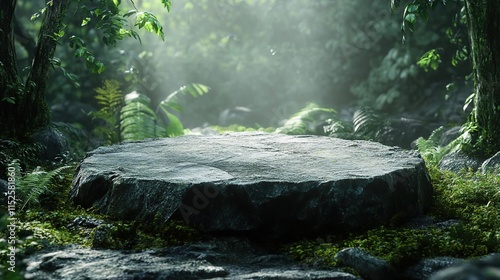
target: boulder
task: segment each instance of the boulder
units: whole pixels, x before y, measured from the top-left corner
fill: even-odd
[[[493,156],[484,161],[482,165],[481,166],[481,171],[484,175],[487,172],[500,172],[500,151]]]
[[[461,126],[455,126],[445,131],[442,135],[439,141],[439,146],[443,147],[449,144],[460,136],[460,134]]]
[[[500,253],[495,253],[487,256],[483,257],[478,260],[467,262],[463,264],[458,266],[454,266],[443,269],[433,274],[429,279],[432,280],[466,280],[470,279],[479,280],[495,280],[500,279]]]
[[[431,201],[432,187],[423,160],[415,153],[369,141],[351,141],[327,137],[311,136],[295,136],[261,133],[232,133],[234,134],[203,136],[193,135],[150,141],[135,142],[99,148],[90,153],[77,167],[72,185],[71,198],[74,202],[86,208],[93,207],[103,213],[119,218],[147,222],[163,223],[170,219],[180,219],[208,233],[237,232],[275,238],[322,234],[326,232],[335,232],[367,229],[388,223],[394,215],[411,217],[424,213]]]
[[[441,170],[451,171],[456,173],[464,169],[471,169],[475,171],[481,166],[482,160],[468,155],[463,152],[454,152],[456,153],[451,153],[444,156],[439,163],[437,167]]]
[[[447,257],[438,257],[434,258],[429,258],[423,259],[415,265],[408,268],[405,272],[405,278],[414,280],[429,279],[430,276],[440,270],[445,269],[451,267],[455,267],[465,263],[465,260],[457,258]]]
[[[367,252],[360,248],[345,248],[337,253],[335,256],[335,259],[339,265],[353,269],[363,277],[363,279],[372,280],[376,280],[395,279],[396,275],[392,266],[386,261],[378,258],[371,255]]]
[[[49,161],[53,161],[63,156],[69,150],[69,146],[64,136],[60,134],[57,130],[51,127],[47,127],[39,130],[32,135],[32,142],[41,146],[42,148],[39,154],[40,159]]]

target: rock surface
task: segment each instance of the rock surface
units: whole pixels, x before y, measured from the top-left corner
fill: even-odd
[[[495,155],[489,158],[482,163],[481,168],[481,172],[484,174],[488,172],[500,172],[500,152],[497,152]]]
[[[471,169],[475,171],[482,165],[483,160],[468,155],[463,152],[458,152],[454,153],[451,153],[444,156],[439,163],[437,167],[441,170],[451,171],[457,173],[464,169]]]
[[[355,280],[360,279],[348,273],[332,270],[324,270],[306,266],[298,262],[293,261],[283,255],[274,255],[253,245],[244,239],[232,238],[216,239],[202,243],[172,247],[158,250],[136,251],[95,250],[67,247],[57,251],[42,253],[31,256],[25,261],[27,268],[25,279],[60,279],[64,280],[85,279],[118,279],[122,280],[135,279],[170,279],[174,280],[203,279],[268,279],[279,280],[304,279]]]
[[[410,217],[420,214],[428,207],[431,200],[432,187],[422,159],[416,155],[400,149],[366,141],[350,141],[328,137],[298,136],[258,133],[235,133],[225,135],[203,136],[190,135],[181,137],[130,143],[95,149],[77,168],[71,192],[72,201],[84,207],[96,207],[101,212],[118,218],[148,222],[164,222],[172,218],[183,220],[207,232],[241,232],[276,238],[320,234],[324,232],[359,230],[370,228],[386,223],[395,215]]]
[[[414,280],[429,279],[430,276],[436,272],[441,270],[447,268],[460,265],[465,263],[465,260],[457,258],[447,257],[437,257],[435,258],[429,258],[423,259],[413,266],[406,270],[405,274],[405,278],[408,279]]]
[[[454,266],[443,269],[433,274],[429,279],[432,280],[467,280],[471,279],[478,280],[495,280],[500,279],[500,253],[494,253],[475,261],[471,261],[464,264],[458,266]]]
[[[353,247],[354,248],[346,248],[338,252],[335,256],[337,263],[342,266],[351,268],[358,272],[364,279],[371,280],[376,280],[395,279],[396,275],[392,266],[386,261],[375,257],[371,255],[362,249]]]

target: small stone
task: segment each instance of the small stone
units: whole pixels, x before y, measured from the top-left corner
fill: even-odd
[[[405,274],[408,279],[412,279],[416,280],[427,279],[434,273],[442,269],[462,264],[465,262],[463,259],[447,257],[438,257],[436,258],[429,258],[421,260],[419,263],[413,266],[406,270]]]
[[[438,168],[441,170],[446,170],[451,171],[456,173],[464,169],[471,169],[475,171],[481,166],[482,160],[468,155],[462,152],[455,153],[451,153],[444,156],[438,164]]]
[[[338,252],[335,256],[335,260],[337,261],[338,265],[351,268],[357,271],[364,279],[371,280],[377,280],[394,279],[396,275],[391,265],[386,261],[373,256],[368,253],[362,249],[358,248],[347,248]]]
[[[500,152],[497,152],[495,155],[489,158],[486,161],[485,160],[481,166],[481,172],[484,174],[488,172],[495,172],[499,173],[500,171]]]

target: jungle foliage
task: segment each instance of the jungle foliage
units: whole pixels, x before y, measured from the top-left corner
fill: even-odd
[[[150,138],[170,137],[179,136],[184,134],[184,129],[181,122],[174,112],[180,112],[184,109],[181,104],[181,95],[188,95],[195,97],[201,96],[210,90],[207,86],[200,84],[192,84],[184,86],[171,93],[154,108],[151,103],[151,99],[146,95],[136,91],[123,95],[118,81],[114,80],[105,80],[103,86],[95,89],[97,102],[101,107],[98,111],[92,112],[92,116],[101,124],[96,125],[93,131],[93,135],[100,140],[100,143],[107,145],[124,141],[139,140]]]
[[[321,236],[314,240],[305,240],[289,245],[285,249],[290,255],[308,265],[329,268],[336,266],[335,254],[344,248],[351,247],[360,247],[372,254],[388,261],[396,267],[401,268],[414,264],[423,258],[446,256],[467,258],[483,256],[500,250],[500,235],[498,231],[500,218],[500,192],[498,188],[500,178],[499,174],[483,174],[465,170],[459,174],[439,171],[432,165],[431,170],[431,177],[434,188],[434,197],[429,215],[437,221],[447,221],[451,219],[456,222],[448,226],[440,227],[435,224],[422,228],[413,228],[407,225],[400,225],[396,216],[394,223],[359,234],[354,233],[346,236],[335,235]]]
[[[54,68],[60,68],[63,74],[72,80],[76,80],[76,76],[65,68],[60,59],[55,56],[56,47],[60,44],[68,44],[75,57],[84,60],[87,68],[93,73],[102,73],[105,69],[105,64],[96,57],[87,45],[94,40],[86,41],[78,35],[78,30],[85,29],[89,26],[94,32],[98,31],[99,37],[106,46],[114,46],[119,41],[127,37],[140,38],[135,28],[144,29],[164,38],[163,29],[156,17],[150,12],[137,10],[133,1],[128,2],[135,8],[124,14],[120,0],[107,1],[77,1],[61,0],[59,1],[46,1],[44,5],[40,7],[30,1],[11,1],[2,6],[2,11],[0,15],[0,99],[0,136],[5,139],[27,140],[36,130],[48,126],[50,119],[50,113],[46,100],[46,92],[49,82],[49,71]],[[29,7],[31,13],[30,20],[35,22],[41,17],[42,23],[24,23],[29,27],[25,29],[18,19],[17,11],[25,7]],[[24,49],[27,62],[22,70],[18,68],[18,51],[20,47]],[[79,22],[78,28],[76,32],[68,27],[68,22],[75,20]],[[38,40],[28,33],[28,28],[32,28],[37,32]],[[168,0],[161,0],[161,4],[168,9],[172,6]],[[136,17],[131,24],[127,18]]]

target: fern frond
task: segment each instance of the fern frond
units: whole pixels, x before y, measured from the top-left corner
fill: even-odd
[[[313,103],[309,103],[307,106],[295,114],[288,120],[286,121],[284,125],[276,130],[276,132],[286,134],[292,135],[319,134],[325,134],[323,127],[328,121],[336,116],[336,110],[329,108],[320,108],[317,104]],[[317,131],[319,127],[323,131]]]
[[[119,82],[115,80],[105,80],[102,87],[96,88],[95,90],[97,94],[95,98],[101,107],[98,112],[92,112],[93,117],[104,121],[104,125],[95,128],[93,131],[99,138],[105,139],[106,144],[112,144],[119,141],[118,126],[117,128],[118,118],[118,113],[123,105],[123,97]]]
[[[97,94],[95,98],[101,107],[100,111],[106,112],[112,114],[116,113],[122,105],[123,99],[122,91],[120,89],[120,83],[115,80],[105,80],[103,87],[96,88],[95,90]]]
[[[361,107],[356,110],[353,115],[353,133],[355,138],[359,138],[369,140],[373,139],[376,135],[383,127],[385,122],[383,121],[381,117],[372,110],[368,108]]]
[[[40,166],[36,167],[32,172],[22,175],[22,171],[19,160],[15,159],[9,163],[9,167],[14,168],[18,178],[16,181],[16,189],[17,199],[23,203],[21,208],[21,212],[29,203],[38,204],[41,195],[48,192],[52,186],[52,183],[57,179],[61,179],[64,175],[64,171],[72,166],[63,166],[48,172],[44,171]]]
[[[442,148],[439,144],[441,137],[444,132],[444,127],[442,126],[432,132],[428,139],[425,139],[421,137],[416,140],[417,149],[426,163],[430,165],[437,165],[445,155],[449,153],[454,145],[448,145]]]

